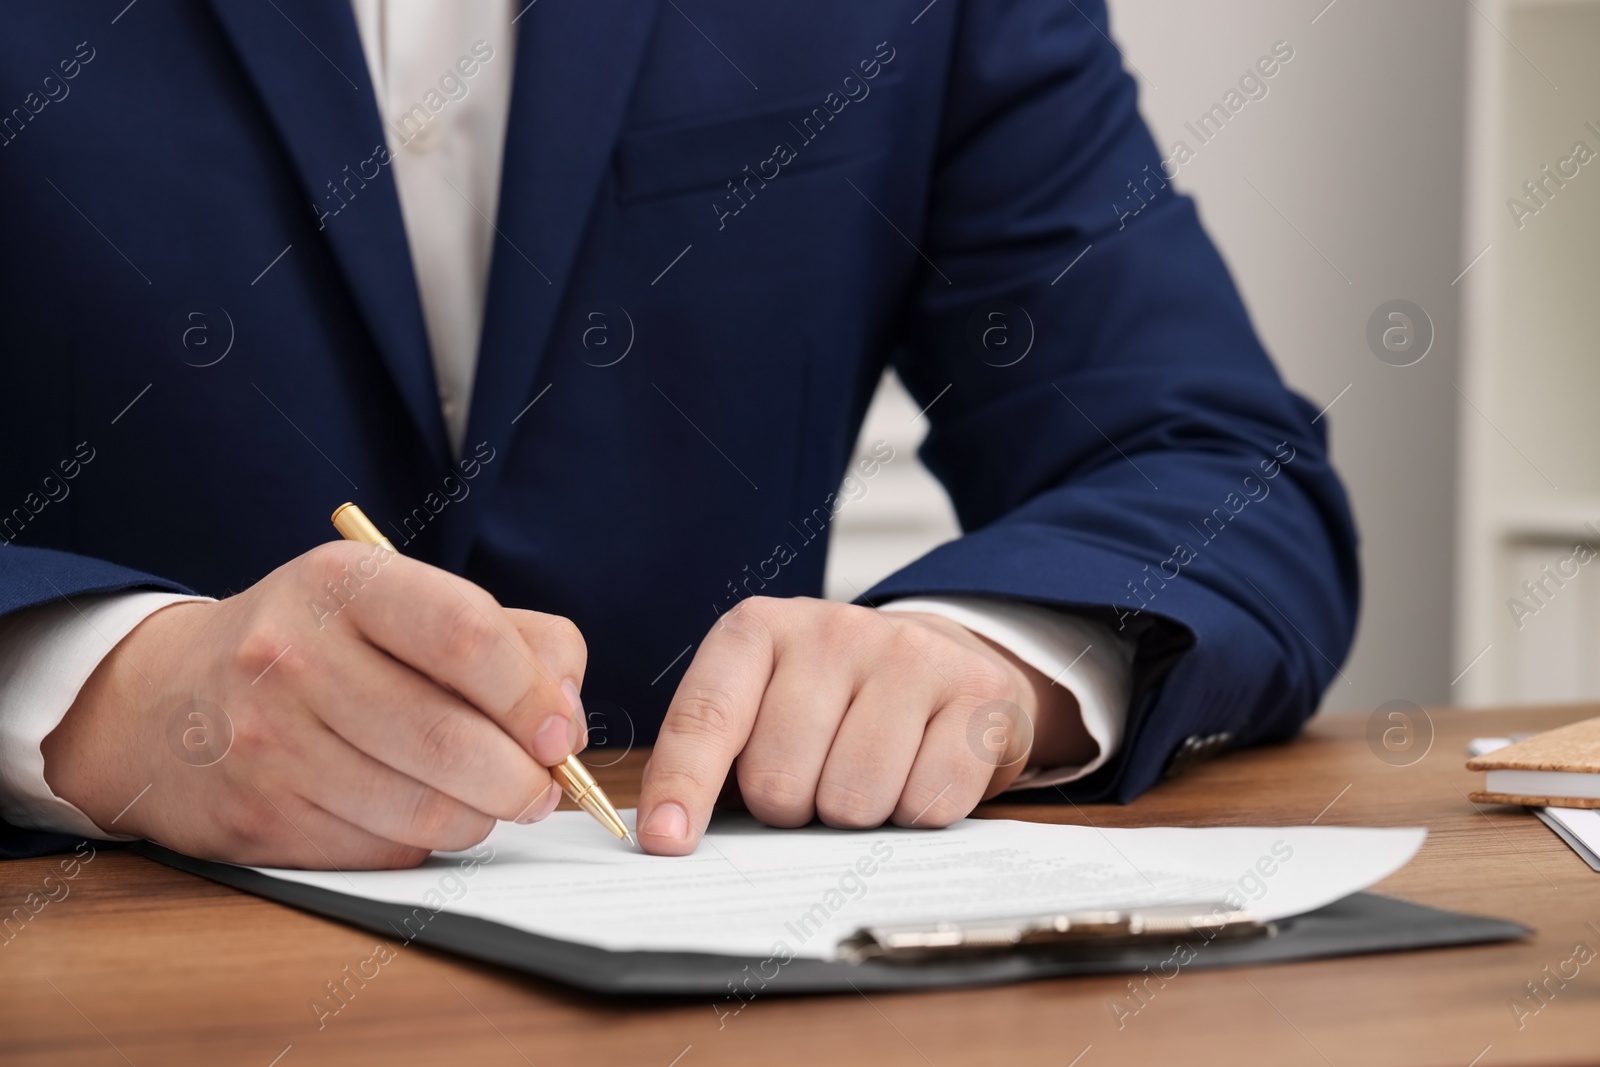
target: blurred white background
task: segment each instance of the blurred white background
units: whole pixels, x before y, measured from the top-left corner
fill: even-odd
[[[1111,0],[1112,30],[1140,84],[1142,109],[1164,150],[1178,139],[1199,144],[1183,127],[1210,109],[1276,42],[1288,42],[1295,56],[1179,173],[1175,184],[1194,196],[1240,287],[1260,333],[1291,386],[1327,412],[1335,461],[1347,482],[1363,537],[1364,607],[1354,653],[1325,702],[1326,709],[1368,711],[1393,698],[1431,705],[1509,698],[1528,691],[1501,647],[1466,669],[1483,640],[1458,617],[1457,560],[1464,540],[1483,524],[1458,505],[1458,478],[1471,483],[1482,473],[1462,460],[1500,441],[1493,427],[1467,427],[1482,376],[1464,377],[1458,320],[1467,292],[1486,299],[1477,272],[1493,281],[1495,253],[1460,277],[1488,237],[1469,248],[1467,189],[1477,187],[1484,212],[1501,212],[1516,186],[1469,164],[1484,143],[1472,124],[1504,121],[1494,100],[1502,88],[1483,67],[1511,47],[1542,55],[1571,28],[1559,25],[1542,39],[1513,23],[1524,2],[1437,0]],[[830,564],[830,594],[846,598],[957,531],[938,485],[915,463],[896,461],[839,518]],[[1379,360],[1367,342],[1368,320],[1379,306],[1398,298],[1420,305],[1435,326],[1433,345],[1421,362],[1401,368]],[[907,460],[927,425],[891,380],[870,415],[862,440],[888,439]],[[1471,609],[1484,619],[1506,612],[1504,581],[1489,581]],[[1573,187],[1560,195],[1600,205],[1600,165],[1584,190]],[[1558,140],[1512,168],[1532,174],[1564,144]],[[1600,2],[1561,0],[1559,7],[1600,12]],[[1573,61],[1538,63],[1559,81]],[[1549,229],[1582,223],[1577,208]],[[1589,64],[1600,51],[1599,34],[1588,41]],[[1483,546],[1473,541],[1464,553],[1477,559]],[[1591,95],[1588,107],[1600,121],[1600,102]]]

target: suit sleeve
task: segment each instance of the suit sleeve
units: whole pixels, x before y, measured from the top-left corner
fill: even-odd
[[[1005,0],[964,6],[956,35],[937,166],[921,231],[911,234],[930,262],[917,281],[896,357],[897,370],[932,421],[921,458],[949,490],[966,533],[869,590],[868,601],[914,595],[1010,598],[1096,616],[1137,642],[1129,717],[1123,747],[1099,771],[1063,789],[1074,798],[1130,800],[1158,780],[1172,755],[1188,737],[1222,735],[1230,747],[1289,738],[1313,712],[1349,648],[1359,601],[1356,535],[1316,410],[1284,387],[1258,340],[1224,264],[1203,231],[1192,202],[1179,194],[1137,110],[1135,86],[1109,39],[1104,3],[1087,0]]]
[[[118,592],[135,589],[153,589],[192,595],[192,591],[178,583],[123,566],[86,556],[45,548],[22,547],[6,541],[0,544],[0,617],[46,604],[93,594]]]

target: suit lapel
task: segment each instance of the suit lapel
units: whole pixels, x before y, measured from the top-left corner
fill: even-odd
[[[518,21],[517,53],[494,250],[466,447],[469,455],[480,441],[503,453],[515,428],[511,423],[533,398],[533,387],[598,190],[604,177],[659,10],[659,0],[546,0],[526,7]],[[491,464],[471,506],[452,517],[446,544],[446,565],[460,567],[501,467]]]
[[[442,467],[450,461],[420,302],[395,186],[386,166],[376,178],[361,179],[359,169],[386,142],[351,5],[341,0],[209,0],[285,144],[310,209],[322,220],[320,236],[328,242],[380,353],[429,452]]]

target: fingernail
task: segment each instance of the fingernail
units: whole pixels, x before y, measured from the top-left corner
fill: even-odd
[[[544,766],[553,766],[563,761],[572,751],[571,735],[573,727],[571,718],[552,714],[537,730],[532,741],[533,754]]]
[[[542,820],[553,813],[561,801],[563,794],[560,786],[552,782],[550,788],[549,796],[534,821]]]
[[[689,832],[688,819],[684,808],[675,802],[665,802],[657,806],[649,816],[641,832],[653,836],[680,840],[687,839]]]
[[[538,822],[548,817],[558,805],[562,796],[561,788],[552,782],[537,809],[531,812],[518,817],[515,822],[526,825]]]
[[[575,752],[579,750],[586,731],[586,718],[578,688],[571,679],[564,679],[560,687],[572,711],[572,716],[569,720],[568,736],[569,750]]]

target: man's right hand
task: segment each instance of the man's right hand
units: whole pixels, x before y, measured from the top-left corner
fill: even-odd
[[[579,696],[587,652],[577,628],[565,618],[501,607],[485,590],[437,568],[366,545],[333,541],[294,559],[237,596],[216,602],[185,602],[162,608],[139,624],[100,663],[59,726],[42,744],[49,786],[108,832],[143,836],[192,855],[257,865],[344,869],[413,866],[433,850],[462,850],[485,838],[497,819],[535,822],[553,811],[561,793],[546,771],[585,743]]]

